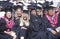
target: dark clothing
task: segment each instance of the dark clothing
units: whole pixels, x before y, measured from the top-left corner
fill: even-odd
[[[27,37],[26,33],[27,35],[27,30],[23,29],[22,30],[20,24],[19,26],[20,22],[19,20],[21,20],[19,19],[17,20],[15,20],[15,24],[12,30],[16,32],[17,38],[18,39],[20,39],[21,36],[24,36],[25,38],[26,39]],[[27,28],[29,27],[23,26]]]
[[[16,39],[19,39],[20,33],[20,28],[19,23],[19,19],[18,19],[14,21],[15,23],[13,29],[12,27],[12,31],[14,31],[16,33],[17,37]]]
[[[5,33],[1,32],[0,33],[0,39],[13,39],[13,37]]]
[[[56,26],[57,27],[52,27],[49,20],[45,17],[47,16],[44,16],[44,20],[46,25],[46,29],[49,28],[50,28],[56,31],[56,28],[60,26],[60,14],[58,17],[58,22]],[[58,37],[58,35],[54,35],[49,31],[47,31],[48,35],[48,38],[51,39],[57,39]]]
[[[6,24],[5,20],[1,18],[0,21],[0,39],[13,39],[12,36],[9,35],[3,32],[7,30],[7,27],[5,26]]]
[[[31,19],[30,20],[33,27],[32,26],[32,30],[29,31],[29,36],[30,34],[29,39],[48,39],[47,38],[46,31],[44,21],[43,23],[43,18],[40,18],[36,16],[31,15]],[[45,38],[43,38],[43,37],[44,37]]]

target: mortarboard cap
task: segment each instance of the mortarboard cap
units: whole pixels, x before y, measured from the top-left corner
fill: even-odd
[[[23,13],[28,13],[28,8],[29,7],[25,6],[23,8]]]
[[[12,7],[6,7],[5,10],[5,12],[9,11],[12,12]]]
[[[18,6],[14,6],[14,10],[20,9],[23,10],[23,6],[17,5]]]
[[[28,14],[28,10],[23,10],[23,14],[24,13]]]
[[[28,6],[28,8],[30,11],[35,10],[36,10],[36,4],[32,4]]]
[[[38,9],[42,9],[42,5],[39,4],[38,3],[36,8]]]

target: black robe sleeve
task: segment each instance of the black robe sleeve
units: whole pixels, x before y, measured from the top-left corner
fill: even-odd
[[[5,26],[6,24],[5,20],[1,18],[0,21],[0,32],[3,32],[8,28]]]

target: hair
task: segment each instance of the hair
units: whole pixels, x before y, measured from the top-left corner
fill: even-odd
[[[18,25],[23,26],[24,26],[23,19],[23,14],[22,17],[20,19],[20,24]],[[29,24],[29,19],[27,19],[25,23],[25,26],[29,26],[30,22]]]

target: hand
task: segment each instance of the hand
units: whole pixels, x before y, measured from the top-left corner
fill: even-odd
[[[57,34],[57,32],[53,30],[51,30],[51,33],[55,35]]]
[[[10,32],[5,31],[3,32],[10,35]]]
[[[9,32],[5,31],[4,30],[5,33],[10,35],[13,36],[13,39],[16,39],[16,33],[12,31]]]
[[[57,27],[56,30],[58,32],[60,32],[60,27]]]

